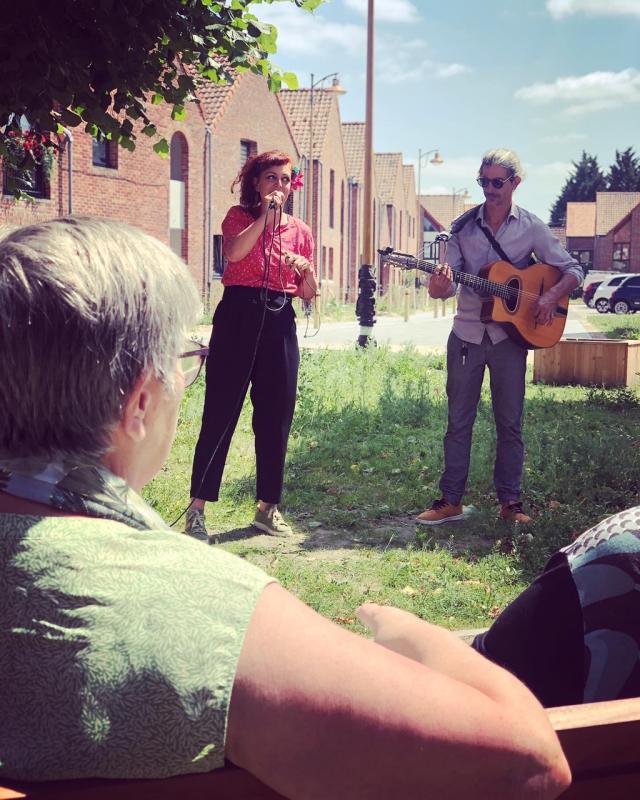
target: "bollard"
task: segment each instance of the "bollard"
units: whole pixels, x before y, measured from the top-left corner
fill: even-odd
[[[409,321],[409,290],[407,287],[404,292],[404,321],[407,322]]]
[[[373,327],[375,323],[375,295],[376,284],[373,274],[373,266],[364,264],[359,268],[358,283],[358,295],[356,305],[355,313],[360,323],[360,334],[357,341],[358,346],[363,347],[368,346],[372,337]]]

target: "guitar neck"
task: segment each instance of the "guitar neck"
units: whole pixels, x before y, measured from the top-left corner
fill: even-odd
[[[493,296],[505,298],[510,294],[508,288],[503,284],[488,280],[477,275],[475,275],[458,270],[452,270],[452,276],[454,282]],[[408,263],[403,265],[406,269],[414,268],[431,274],[435,273],[438,265],[427,261],[415,258],[412,267]]]

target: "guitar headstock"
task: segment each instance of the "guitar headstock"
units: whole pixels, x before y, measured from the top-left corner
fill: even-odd
[[[416,257],[409,254],[399,252],[390,247],[379,249],[378,252],[380,256],[381,263],[409,270],[416,269],[418,261]]]

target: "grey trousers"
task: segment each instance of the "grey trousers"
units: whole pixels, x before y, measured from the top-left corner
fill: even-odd
[[[524,453],[524,446],[521,433],[524,400],[527,351],[507,338],[494,346],[486,333],[480,345],[464,342],[452,332],[448,340],[447,357],[448,426],[444,441],[444,470],[439,485],[444,499],[453,504],[460,503],[464,494],[469,468],[473,427],[476,417],[485,368],[489,368],[492,403],[497,435],[497,443],[494,470],[494,483],[499,501],[503,503],[520,500]]]

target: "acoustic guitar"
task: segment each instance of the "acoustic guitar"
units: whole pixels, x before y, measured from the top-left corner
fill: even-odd
[[[561,270],[543,263],[536,263],[520,269],[505,261],[498,261],[485,266],[478,275],[453,270],[453,281],[478,291],[483,298],[481,321],[485,323],[494,322],[503,326],[511,339],[525,348],[547,348],[556,344],[562,336],[566,322],[569,296],[558,299],[553,322],[549,325],[538,325],[534,316],[534,305],[540,296],[559,281],[562,276]],[[439,264],[388,249],[380,251],[383,263],[409,270],[414,269],[433,274]]]

